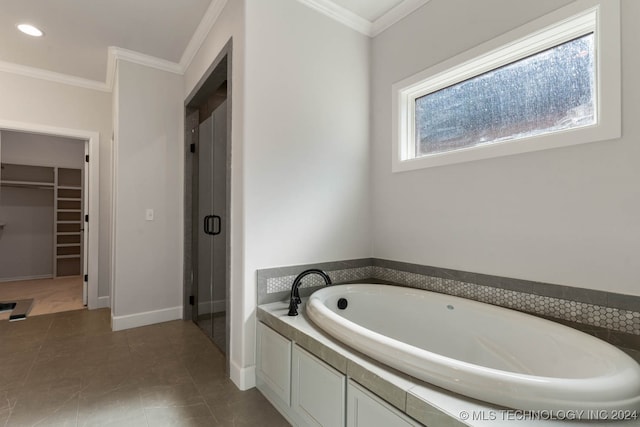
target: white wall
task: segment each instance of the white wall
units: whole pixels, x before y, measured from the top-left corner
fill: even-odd
[[[98,292],[99,296],[108,296],[111,279],[110,273],[111,257],[111,234],[110,230],[111,214],[111,137],[112,131],[111,94],[107,93],[8,73],[0,72],[0,92],[2,99],[0,103],[0,121],[8,121],[96,132],[100,133],[100,201]]]
[[[180,318],[182,310],[182,210],[183,156],[182,151],[183,129],[182,76],[123,61],[118,61],[114,112],[116,123],[114,166],[117,172],[114,190],[115,219],[114,261],[112,313],[114,330]],[[145,221],[146,209],[154,209],[154,221]]]
[[[395,174],[391,174],[391,85],[396,82],[570,2],[551,0],[528,2],[514,2],[510,0],[432,0],[416,12],[374,39],[372,51],[372,167],[374,256],[388,259],[635,295],[640,295],[637,268],[640,259],[640,167],[640,154],[637,99],[640,94],[640,84],[635,77],[640,61],[635,27],[640,16],[640,2],[622,0],[623,98],[623,135],[622,139]]]
[[[371,256],[369,177],[369,38],[360,34],[296,1],[286,0],[253,0],[247,3],[246,88],[244,159],[245,201],[245,273],[243,322],[244,326],[243,367],[254,365],[256,287],[256,270],[261,268],[367,257]]]

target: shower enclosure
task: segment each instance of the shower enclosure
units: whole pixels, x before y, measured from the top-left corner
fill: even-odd
[[[227,271],[226,248],[228,219],[226,205],[227,133],[227,102],[223,101],[199,126],[199,135],[196,153],[198,160],[198,171],[197,178],[198,184],[197,201],[198,222],[194,224],[195,239],[197,243],[197,302],[194,319],[197,323],[223,352],[226,351],[226,331]]]
[[[204,76],[185,100],[185,199],[184,318],[194,321],[201,329],[225,355],[229,354],[230,306],[229,296],[230,282],[230,234],[232,218],[230,212],[231,182],[231,128],[232,103],[231,65],[232,43],[230,39]],[[226,367],[229,373],[229,358],[226,356]]]

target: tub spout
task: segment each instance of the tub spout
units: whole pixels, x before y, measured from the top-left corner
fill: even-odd
[[[317,274],[321,276],[324,280],[326,285],[331,285],[332,282],[329,276],[323,271],[319,269],[308,269],[299,274],[294,280],[291,290],[291,295],[289,307],[288,316],[297,316],[298,314],[297,308],[301,301],[298,288],[303,278],[310,274]]]

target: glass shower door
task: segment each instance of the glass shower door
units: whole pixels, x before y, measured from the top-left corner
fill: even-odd
[[[198,249],[197,278],[196,321],[200,328],[209,336],[213,336],[213,325],[212,321],[213,309],[213,289],[212,285],[213,259],[213,236],[209,234],[211,223],[210,215],[213,210],[213,195],[211,189],[213,166],[213,117],[211,116],[199,125],[198,162],[198,214],[199,224],[194,224],[197,228]]]
[[[200,126],[198,149],[198,216],[199,220],[197,281],[198,285],[196,315],[197,323],[223,352],[225,352],[227,336],[226,314],[227,298],[227,204],[227,126],[227,104],[225,100]]]

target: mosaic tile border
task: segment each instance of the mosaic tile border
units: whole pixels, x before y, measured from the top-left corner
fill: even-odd
[[[258,270],[258,304],[272,302],[288,298],[291,284],[297,274],[307,268],[320,268],[327,272],[335,284],[370,280],[423,289],[479,301],[541,316],[638,336],[637,344],[640,348],[640,297],[549,284],[438,268],[378,259],[355,260],[263,270]],[[324,283],[320,277],[313,275],[304,278],[300,294],[307,295]]]
[[[301,272],[309,268],[319,268],[328,273],[334,283],[344,283],[372,279],[374,259],[360,259],[295,266],[282,267],[258,270],[257,277],[258,305],[278,301],[287,298],[290,293],[291,286],[296,276]],[[316,275],[309,275],[303,279],[300,288],[300,294],[305,297],[318,287],[324,285],[323,279]]]

